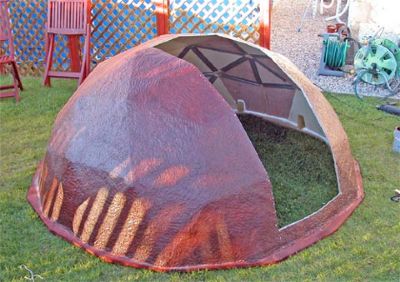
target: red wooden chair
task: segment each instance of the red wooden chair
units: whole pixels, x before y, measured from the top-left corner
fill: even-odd
[[[0,48],[5,50],[0,55],[0,68],[6,65],[10,65],[10,69],[13,79],[13,84],[7,85],[0,85],[0,98],[15,97],[16,101],[19,102],[19,89],[23,90],[22,84],[20,78],[17,68],[16,62],[14,56],[14,47],[11,28],[7,2],[9,0],[0,0]]]
[[[50,87],[50,77],[63,78],[68,78],[79,79],[80,85],[90,72],[90,0],[48,0],[48,9],[46,33],[46,64],[43,84]],[[71,71],[52,71],[53,56],[55,44],[55,39],[56,35],[68,35],[71,63]],[[81,54],[79,43],[79,36],[84,36],[83,54]],[[79,61],[81,56],[82,62]]]

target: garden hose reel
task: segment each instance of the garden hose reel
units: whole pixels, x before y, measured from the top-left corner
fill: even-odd
[[[356,94],[358,97],[358,85],[361,81],[376,86],[383,86],[387,88],[391,94],[389,96],[397,94],[400,90],[400,47],[388,39],[374,38],[369,41],[367,45],[359,49],[354,58],[354,65],[356,76],[354,84]]]
[[[325,64],[332,69],[337,69],[344,66],[345,65],[347,52],[349,45],[347,41],[343,41],[328,39],[329,40],[324,40],[325,49],[325,53],[324,60]]]
[[[323,39],[323,43],[322,54],[320,61],[320,66],[318,72],[319,75],[334,76],[342,77],[346,73],[340,69],[346,64],[347,53],[350,47],[349,37],[343,38],[340,33],[327,33],[322,35]]]

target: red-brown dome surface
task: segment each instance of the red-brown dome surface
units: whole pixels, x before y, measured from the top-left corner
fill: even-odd
[[[123,53],[99,65],[66,104],[57,117],[45,157],[39,166],[28,194],[29,201],[51,231],[78,246],[110,262],[162,271],[212,269],[270,264],[283,259],[308,246],[336,230],[350,214],[363,198],[359,172],[351,155],[346,136],[329,104],[306,82],[300,86],[299,79],[289,79],[291,65],[285,72],[268,58],[286,86],[277,88],[283,100],[276,105],[271,101],[277,115],[289,120],[292,113],[298,110],[293,105],[299,92],[307,98],[300,108],[309,111],[303,116],[319,121],[308,129],[328,142],[335,158],[340,194],[319,212],[301,221],[282,229],[278,228],[271,186],[268,175],[226,96],[228,92],[222,94],[203,70],[191,63],[155,46],[179,36],[171,36],[157,39]],[[235,40],[215,36],[209,38],[229,44]],[[336,130],[336,135],[329,133],[325,121]],[[205,49],[212,43],[199,40]],[[274,88],[275,84],[266,84],[259,87]],[[314,108],[316,101],[322,101],[318,110]],[[193,46],[194,35],[188,46]],[[308,88],[310,94],[300,90]],[[179,49],[185,48],[180,41]],[[264,111],[271,112],[267,105]]]

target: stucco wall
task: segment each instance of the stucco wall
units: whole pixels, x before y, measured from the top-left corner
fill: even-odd
[[[384,27],[384,36],[391,39],[399,44],[400,38],[400,0],[349,0],[351,3],[349,9],[349,25],[352,29],[353,37],[361,39],[365,36],[373,35],[380,27]]]

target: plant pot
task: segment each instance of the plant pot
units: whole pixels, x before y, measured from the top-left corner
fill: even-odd
[[[332,24],[328,24],[326,28],[327,28],[327,33],[336,33],[337,30],[336,25]]]

